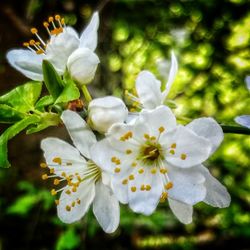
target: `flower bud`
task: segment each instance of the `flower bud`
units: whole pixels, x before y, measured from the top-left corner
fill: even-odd
[[[125,121],[127,117],[128,113],[128,111],[125,105],[122,100],[116,97],[110,96],[105,96],[107,97],[99,98],[95,99],[91,101],[88,108],[88,112],[90,125],[93,129],[101,133],[103,133],[107,132],[110,127],[115,123],[120,123]]]
[[[94,77],[96,72],[97,66],[100,62],[98,56],[88,48],[78,48],[69,56],[67,64],[67,67],[72,78],[74,80],[79,84],[81,85],[89,83]]]

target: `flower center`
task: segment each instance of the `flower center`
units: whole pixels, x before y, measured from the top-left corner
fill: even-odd
[[[63,28],[65,27],[65,23],[64,18],[61,18],[60,15],[56,15],[53,17],[49,17],[48,20],[43,23],[43,25],[47,31],[50,37],[53,35],[57,35],[63,32]],[[37,40],[31,39],[30,41],[26,42],[23,43],[23,46],[28,48],[31,51],[39,55],[40,54],[46,54],[46,49],[47,43],[42,39],[38,33],[38,30],[35,28],[31,28],[31,33],[36,36]]]

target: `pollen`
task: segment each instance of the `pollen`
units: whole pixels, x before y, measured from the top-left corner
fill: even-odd
[[[160,199],[161,204],[162,203],[165,202],[168,197],[168,193],[166,192],[162,192]]]
[[[168,152],[173,155],[175,154],[175,151],[176,150],[172,149]]]
[[[132,167],[136,167],[137,165],[136,161],[135,163],[134,161],[131,165]]]
[[[120,159],[117,158],[115,162],[116,165],[120,165],[121,163]]]
[[[156,137],[155,136],[151,136],[150,139],[151,141],[155,141],[156,139]]]
[[[123,186],[124,185],[128,184],[128,180],[126,179],[125,178],[122,182]]]
[[[150,170],[151,174],[156,174],[157,173],[157,169],[155,168],[153,168]]]
[[[77,191],[77,187],[75,185],[72,189],[72,192],[76,192]]]
[[[171,145],[172,146],[170,147],[175,149],[176,147],[176,143],[174,143]]]
[[[129,177],[129,180],[134,180],[135,179],[134,175],[131,174]]]
[[[116,167],[114,170],[115,173],[119,173],[121,170],[120,168]]]
[[[67,173],[63,172],[62,171],[61,176],[66,178],[66,174]]]
[[[181,154],[181,159],[184,160],[188,157],[187,156],[186,154]]]
[[[144,173],[144,169],[142,168],[138,170],[139,175],[140,174],[143,174]]]
[[[71,211],[71,207],[68,205],[65,207],[66,211],[70,212]]]
[[[162,133],[166,130],[165,129],[162,125],[161,127],[158,128],[160,129],[158,129],[160,133]]]
[[[136,192],[137,188],[134,186],[132,186],[131,189],[132,192]]]
[[[167,169],[163,168],[161,168],[160,171],[160,173],[165,174],[167,173]]]
[[[145,191],[150,191],[151,190],[151,186],[150,185],[146,185],[145,189],[147,190]]]
[[[52,168],[48,171],[50,171],[50,174],[54,174],[55,173],[55,169],[53,168]]]
[[[76,204],[74,200],[71,205],[73,207],[75,207],[75,203]]]
[[[131,149],[127,149],[126,152],[126,154],[131,154],[132,152],[132,150]]]
[[[33,46],[34,46],[36,42],[34,41],[36,40],[31,39],[29,42],[30,45]]]
[[[32,34],[34,34],[38,33],[38,30],[35,28],[31,28],[31,30],[30,30]]]
[[[61,19],[60,15],[56,14],[58,15],[55,15],[55,20],[57,20],[57,21]]]
[[[30,44],[28,42],[24,42],[23,45],[25,47],[29,47]]]
[[[144,134],[144,138],[146,139],[150,139],[150,138],[149,134]]]
[[[168,190],[172,188],[173,188],[173,183],[172,182],[168,182],[165,186],[165,189]]]
[[[78,202],[76,203],[80,205],[81,201],[78,197],[76,201]]]
[[[60,180],[58,179],[54,179],[54,183],[53,181],[54,185],[58,185],[60,182]]]
[[[47,180],[48,179],[48,175],[47,174],[43,174],[42,177],[43,180]]]
[[[142,185],[141,185],[140,189],[141,191],[145,191],[145,189],[146,189],[144,184]]]
[[[54,163],[58,163],[60,166],[62,163],[62,159],[60,157],[56,157],[52,160]]]
[[[58,207],[59,203],[59,200],[55,200],[55,203]]]
[[[68,189],[65,193],[69,195],[71,194],[71,191],[69,190]]]
[[[57,194],[56,190],[54,189],[51,190],[51,195],[54,196]]]
[[[53,22],[54,20],[54,19],[51,15],[48,19],[48,22]]]
[[[45,163],[41,163],[40,166],[42,168],[47,168],[47,164]]]
[[[50,27],[49,26],[49,23],[47,22],[43,22],[43,26],[46,28]]]

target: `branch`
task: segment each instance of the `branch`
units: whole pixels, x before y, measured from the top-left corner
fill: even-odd
[[[220,124],[220,125],[222,128],[224,133],[232,133],[237,134],[250,135],[250,129],[244,127],[236,126],[232,126],[224,125]]]

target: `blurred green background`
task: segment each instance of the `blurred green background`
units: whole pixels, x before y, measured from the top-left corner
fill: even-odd
[[[250,1],[246,0],[157,0],[115,0],[111,1],[79,0],[9,0],[0,2],[0,93],[3,94],[27,79],[10,67],[5,60],[6,51],[15,47],[21,47],[24,41],[31,39],[29,28],[34,26],[41,30],[41,35],[46,38],[46,33],[41,24],[49,15],[58,13],[64,16],[68,25],[73,25],[78,31],[82,30],[95,10],[100,10],[99,42],[97,52],[102,61],[90,90],[94,97],[110,94],[123,96],[123,89],[133,89],[137,74],[143,69],[151,70],[165,83],[167,74],[171,49],[176,53],[179,64],[179,71],[170,95],[176,101],[178,108],[174,112],[179,116],[194,118],[211,115],[221,123],[234,124],[233,117],[243,114],[250,114],[250,96],[243,79],[250,73]],[[170,211],[167,204],[161,204],[153,215],[148,217],[132,213],[127,207],[122,206],[120,227],[114,234],[108,235],[103,232],[95,220],[91,211],[79,222],[72,225],[63,224],[57,219],[54,201],[49,192],[52,183],[41,181],[42,170],[38,167],[43,158],[39,146],[41,139],[50,136],[58,136],[63,139],[69,140],[67,133],[63,127],[48,129],[38,134],[26,136],[23,132],[9,143],[9,156],[13,166],[9,169],[0,169],[0,250],[25,249],[45,250],[50,249],[62,250],[79,249],[224,249],[250,249],[250,136],[226,134],[225,139],[220,148],[206,164],[210,170],[228,189],[232,197],[231,207],[224,209],[213,208],[203,204],[196,205],[192,224],[186,226],[179,223]],[[1,125],[1,131],[7,127]]]

